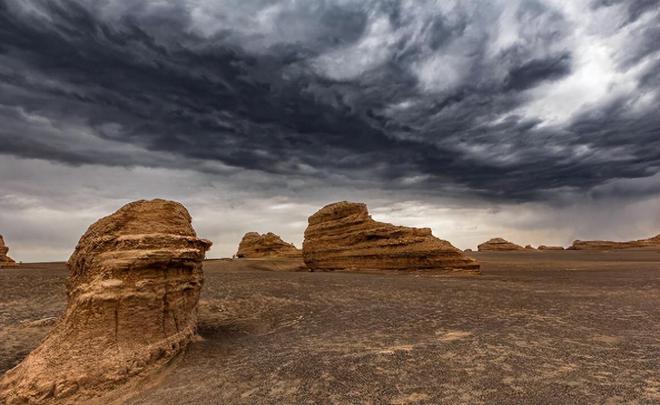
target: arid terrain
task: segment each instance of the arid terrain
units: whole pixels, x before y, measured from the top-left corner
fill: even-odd
[[[263,260],[209,260],[204,263],[205,282],[200,303],[199,338],[167,370],[137,392],[126,392],[122,400],[131,404],[242,403],[415,403],[619,403],[623,402],[658,403],[660,397],[660,251],[601,251],[499,252],[469,253],[481,263],[481,276],[451,277],[428,273],[380,274],[266,271],[271,268],[293,270],[301,264],[293,259]],[[35,263],[0,270],[0,374],[19,363],[46,335],[66,306],[65,287],[67,272],[63,263]]]

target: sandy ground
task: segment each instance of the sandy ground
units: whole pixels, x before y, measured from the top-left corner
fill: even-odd
[[[268,268],[295,269],[299,263],[256,261],[206,261],[206,279],[200,309],[199,339],[164,375],[125,402],[133,404],[254,403],[555,403],[660,403],[660,251],[472,253],[482,264],[482,276],[457,278],[415,274],[369,274],[263,271]],[[14,366],[43,338],[65,306],[64,283],[67,273],[62,263],[25,265],[18,269],[0,269],[0,373]]]

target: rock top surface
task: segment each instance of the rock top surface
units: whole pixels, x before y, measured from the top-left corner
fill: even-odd
[[[167,364],[184,349],[196,332],[197,304],[203,281],[202,261],[212,242],[197,237],[192,227],[190,214],[180,203],[163,200],[141,200],[126,205],[113,214],[95,222],[81,238],[68,262],[67,305],[65,313],[42,343],[18,365],[7,372],[0,382],[0,403],[82,402],[102,397],[118,387],[145,376]]]
[[[365,204],[344,201],[325,206],[309,218],[303,245],[303,258],[308,267],[312,270],[330,271],[335,270],[468,270],[475,271],[479,269],[479,265],[475,260],[468,257],[448,242],[434,237],[429,228],[415,228],[398,226],[373,220],[369,214]]]
[[[660,234],[650,238],[624,242],[620,242],[599,240],[583,241],[579,240],[575,240],[572,245],[567,249],[572,250],[607,250],[624,249],[647,248],[660,248]]]
[[[479,245],[478,246],[478,251],[511,251],[526,250],[522,246],[509,242],[502,238],[496,237],[498,238],[493,238]]]
[[[243,237],[239,245],[236,257],[241,258],[302,258],[302,251],[290,243],[284,241],[276,234],[269,232],[265,234],[260,234],[256,232],[248,232]]]

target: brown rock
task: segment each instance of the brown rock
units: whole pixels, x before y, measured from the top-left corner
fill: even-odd
[[[365,204],[344,201],[328,205],[309,217],[303,245],[303,258],[309,269],[326,271],[337,270],[463,270],[478,271],[479,266],[476,261],[468,257],[448,242],[434,237],[429,228],[411,228],[379,222],[372,219]]]
[[[16,266],[16,264],[14,260],[7,255],[9,249],[5,244],[3,237],[0,234],[0,268],[5,267],[12,267]]]
[[[607,250],[624,249],[647,248],[660,248],[660,234],[650,238],[624,242],[620,242],[597,240],[587,241],[575,240],[572,245],[567,249],[572,250]]]
[[[540,245],[538,248],[538,250],[564,250],[564,247],[560,246],[552,246]]]
[[[243,237],[239,245],[236,257],[241,258],[302,258],[302,251],[296,248],[293,244],[285,242],[277,235],[271,232],[261,235],[256,232],[248,232]]]
[[[113,214],[93,223],[82,237],[68,262],[70,272],[67,287],[68,304],[65,313],[42,343],[18,365],[7,372],[0,382],[0,403],[84,402],[88,399],[102,397],[117,387],[144,376],[166,365],[184,349],[196,332],[197,304],[203,281],[202,262],[211,242],[197,237],[191,225],[191,216],[180,203],[162,200],[142,201],[126,205]]]
[[[479,245],[478,246],[478,251],[514,251],[525,250],[522,246],[509,242],[502,238],[497,237],[489,240]]]
[[[527,245],[523,248],[526,250],[536,250],[533,246],[528,244],[529,245]]]

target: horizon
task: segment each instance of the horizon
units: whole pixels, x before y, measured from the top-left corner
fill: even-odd
[[[88,226],[128,202],[140,199],[163,198],[182,202],[191,213],[197,234],[214,242],[209,258],[231,257],[245,232],[275,233],[300,248],[308,217],[326,204],[342,200],[365,202],[373,219],[397,225],[431,228],[435,236],[465,250],[496,236],[521,245],[568,245],[574,240],[635,240],[657,235],[660,230],[660,52],[660,6],[647,1],[562,0],[430,2],[342,1],[306,2],[174,1],[8,0],[0,4],[0,227],[12,258],[26,262],[66,260]]]

